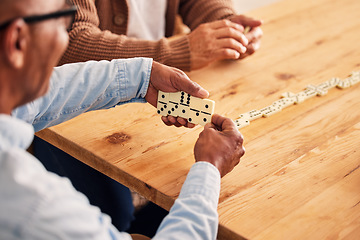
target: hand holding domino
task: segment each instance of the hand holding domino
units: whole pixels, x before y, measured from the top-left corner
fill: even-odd
[[[159,90],[166,92],[170,92],[183,91],[200,98],[204,98],[208,97],[209,93],[203,88],[198,84],[194,82],[182,71],[178,69],[161,64],[153,60],[152,67],[149,82],[146,94],[144,97],[147,102],[153,106],[157,107],[158,94]],[[182,126],[190,128],[194,127],[195,125],[187,121],[183,118],[179,117],[178,118],[171,116],[166,117],[164,115],[161,119],[165,124],[169,126],[173,125],[177,127],[181,127]]]
[[[211,118],[214,112],[215,104],[213,100],[197,98],[190,95],[182,91],[178,92],[173,92],[171,93],[159,91],[158,94],[157,107],[157,111],[159,115],[166,116],[181,117],[188,120],[188,122],[195,124],[199,124],[203,126],[207,123],[211,123]]]

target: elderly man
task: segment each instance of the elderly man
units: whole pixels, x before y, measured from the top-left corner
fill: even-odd
[[[181,71],[161,65],[149,59],[139,59],[119,60],[70,64],[54,69],[67,46],[68,40],[67,28],[75,11],[74,7],[61,0],[1,0],[0,5],[0,168],[0,239],[133,239],[130,235],[115,229],[107,215],[101,213],[98,208],[90,206],[86,198],[72,187],[68,180],[46,171],[39,161],[25,150],[32,141],[34,131],[60,123],[87,111],[110,107],[127,102],[148,102],[155,106],[158,90],[172,92],[182,90],[198,97],[205,97],[209,94],[202,88],[193,82]],[[196,162],[189,172],[180,194],[169,214],[162,223],[154,239],[215,239],[217,230],[217,207],[220,185],[220,178],[232,170],[245,152],[242,146],[242,137],[231,120],[214,114],[211,124],[206,125],[195,145],[194,152]],[[177,124],[192,127],[183,119],[178,119]],[[164,117],[164,122],[169,123]]]
[[[201,68],[216,60],[227,59],[242,59],[252,54],[259,48],[262,35],[261,27],[262,22],[236,13],[231,0],[71,0],[79,7],[70,34],[70,43],[64,55],[60,60],[60,64],[86,61],[91,60],[110,60],[118,58],[149,57],[159,62],[188,71]],[[141,224],[141,230],[152,236],[166,211],[150,203],[141,211],[134,212],[130,190],[104,175],[75,160],[71,156],[35,136],[33,144],[34,153],[47,169],[60,175],[68,177],[77,190],[85,194],[89,199],[91,203],[97,206],[112,217],[113,223],[119,230],[140,231],[137,223],[147,221],[147,224]],[[191,31],[187,34],[170,38],[175,34],[176,20],[177,15],[181,16],[182,20]],[[251,27],[250,32],[244,33],[245,27]],[[172,124],[177,121],[173,118],[169,118]],[[124,205],[118,205],[117,201],[122,201]]]

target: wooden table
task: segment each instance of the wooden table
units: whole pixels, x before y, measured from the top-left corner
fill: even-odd
[[[301,104],[289,107],[269,118],[260,118],[241,130],[245,140],[246,153],[241,162],[232,172],[223,178],[218,212],[220,220],[219,239],[360,239],[360,84],[347,89],[331,89],[327,95],[310,99]],[[343,79],[354,70],[360,70],[360,0],[285,0],[249,13],[250,15],[264,20],[262,47],[256,54],[242,61],[224,61],[215,63],[204,69],[189,73],[190,77],[210,91],[210,98],[216,101],[216,112],[234,119],[241,113],[265,107],[279,99],[282,93],[287,91],[300,92],[309,84],[318,84],[337,76]],[[194,161],[193,146],[202,128],[189,129],[164,126],[155,110],[148,104],[130,104],[109,110],[88,113],[61,125],[38,132],[39,136],[91,166],[136,191],[165,209],[169,209],[178,195],[187,173]]]

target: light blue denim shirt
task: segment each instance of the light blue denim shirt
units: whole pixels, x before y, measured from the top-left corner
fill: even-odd
[[[68,179],[60,177],[47,171],[40,162],[25,150],[31,144],[34,132],[50,126],[58,124],[87,111],[112,107],[118,104],[130,102],[145,102],[144,97],[147,91],[151,71],[152,59],[135,59],[80,63],[67,65],[55,68],[50,81],[50,88],[48,94],[37,100],[13,111],[12,116],[0,114],[0,239],[126,239],[131,239],[129,234],[117,231],[111,223],[111,219],[96,207],[90,205],[86,197],[75,190]],[[203,162],[198,162],[191,168],[180,194],[169,214],[162,223],[154,239],[216,239],[218,223],[217,207],[220,189],[220,175],[218,171],[213,165]]]

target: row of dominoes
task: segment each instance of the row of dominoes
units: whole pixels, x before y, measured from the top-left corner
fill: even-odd
[[[296,94],[290,92],[286,92],[281,95],[281,99],[276,101],[271,105],[262,109],[258,110],[252,110],[246,113],[241,114],[238,119],[235,120],[238,129],[242,128],[249,125],[251,121],[263,117],[268,117],[274,114],[279,112],[283,109],[294,104],[298,104],[310,98],[317,96],[322,96],[328,93],[328,90],[337,87],[341,89],[347,88],[352,86],[360,82],[360,71],[350,73],[352,74],[349,77],[343,80],[336,78],[332,78],[329,80],[316,86],[314,85],[307,85],[306,89]]]
[[[157,110],[158,114],[165,116],[170,115],[176,117],[181,117],[187,119],[191,123],[197,124],[204,125],[209,122],[211,122],[211,118],[214,112],[215,102],[211,100],[194,97],[184,92],[164,93],[166,92],[159,91],[158,93]]]

